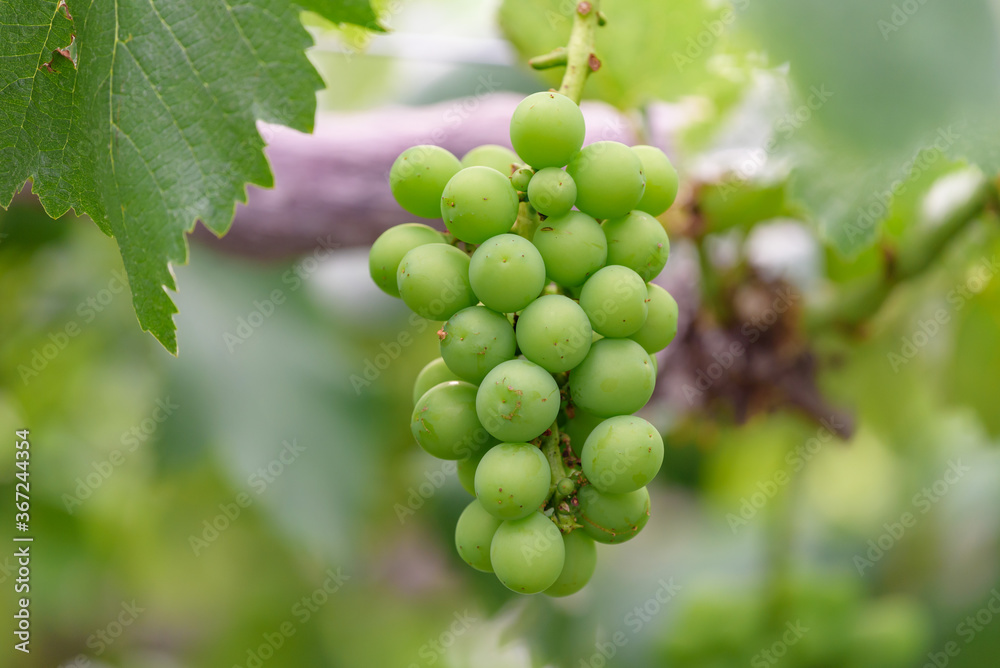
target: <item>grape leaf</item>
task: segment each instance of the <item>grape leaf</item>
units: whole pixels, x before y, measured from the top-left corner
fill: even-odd
[[[316,10],[332,20],[376,23],[370,4],[356,0],[242,0],[114,0],[94,3],[81,0],[7,0],[0,4],[0,173],[0,206],[5,207],[28,178],[49,216],[58,217],[71,209],[90,216],[100,229],[117,240],[128,276],[140,325],[176,354],[175,305],[164,288],[177,289],[169,264],[187,261],[186,234],[198,219],[221,236],[233,221],[235,202],[246,202],[246,184],[272,186],[272,177],[256,127],[257,119],[311,131],[315,112],[315,93],[323,84],[303,52],[312,42],[297,18],[300,9]]]
[[[790,79],[798,92],[803,127],[795,139],[806,152],[793,179],[793,194],[811,210],[830,243],[847,256],[873,244],[892,201],[892,185],[912,188],[924,172],[939,169],[951,159],[973,161],[989,174],[1000,169],[1000,138],[995,131],[995,110],[1000,102],[1000,80],[996,76],[1000,51],[994,0],[970,0],[958,4],[889,0],[845,0],[836,4],[814,0],[777,0],[767,3],[751,2],[743,16],[747,34],[766,50],[773,64],[788,63]]]

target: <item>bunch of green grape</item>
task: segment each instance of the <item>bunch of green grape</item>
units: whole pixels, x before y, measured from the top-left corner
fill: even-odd
[[[621,543],[634,537],[648,521],[651,501],[646,487],[663,462],[663,442],[656,428],[634,414],[651,399],[656,375],[655,353],[666,347],[677,333],[678,306],[669,293],[651,282],[669,258],[669,239],[657,217],[672,205],[678,188],[677,172],[660,149],[603,141],[584,146],[584,118],[576,102],[556,92],[542,92],[529,96],[517,106],[509,126],[513,151],[496,145],[478,146],[460,160],[442,148],[422,144],[404,151],[391,167],[390,186],[399,205],[418,217],[443,217],[447,235],[419,223],[400,224],[381,235],[370,249],[370,272],[378,286],[424,318],[443,322],[439,332],[441,357],[429,363],[416,379],[411,429],[418,444],[434,457],[458,461],[459,481],[475,498],[461,515],[456,528],[456,547],[461,558],[478,571],[492,572],[513,592],[565,596],[582,589],[596,567],[596,543]]]

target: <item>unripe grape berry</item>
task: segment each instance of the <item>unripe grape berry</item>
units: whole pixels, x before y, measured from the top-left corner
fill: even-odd
[[[514,172],[511,178],[512,185],[517,191],[526,192],[530,184],[530,182],[535,172],[530,168],[521,168]]]
[[[520,311],[533,302],[545,286],[545,264],[539,252],[532,243],[520,236],[512,234],[501,234],[488,239],[477,248],[471,259],[469,271],[470,283],[476,295],[485,306],[498,312],[509,313]]]
[[[527,194],[530,203],[538,212],[546,216],[561,216],[570,211],[576,201],[577,189],[572,177],[560,168],[554,167],[549,167],[540,170],[532,177],[528,185]]]
[[[540,512],[536,511],[523,519],[504,521],[494,535],[490,550],[491,564],[499,580],[512,591],[523,594],[539,593],[549,588],[557,581],[565,562],[565,545],[560,531],[550,519]]]
[[[578,458],[581,453],[587,438],[598,425],[603,422],[605,418],[591,414],[575,405],[573,415],[561,429],[570,439],[571,449]]]
[[[645,486],[655,477],[663,461],[664,451],[662,438],[653,425],[639,417],[628,415],[609,418],[596,427],[588,437],[582,450],[581,459],[583,471],[590,483],[601,492],[619,494],[631,492]]]
[[[397,273],[400,261],[407,252],[418,246],[430,243],[443,243],[444,239],[440,232],[423,224],[408,223],[392,227],[382,233],[372,245],[369,255],[369,265],[370,275],[378,287],[391,296],[399,297],[397,282]]]
[[[479,388],[476,400],[476,412],[481,422],[490,434],[503,442],[527,442],[543,434],[554,422],[559,410],[560,402],[559,388],[552,376],[541,367],[527,360],[515,359],[500,364],[485,377]],[[628,342],[640,348],[637,343]]]
[[[647,488],[643,487],[635,491],[623,494],[608,494],[600,492],[592,485],[586,485],[579,490],[577,497],[579,504],[579,518],[585,532],[596,541],[603,543],[621,543],[629,540],[639,533],[648,521],[650,514],[650,498]]]
[[[632,414],[644,406],[652,395],[655,384],[655,375],[650,357],[638,343],[628,339],[603,338],[593,343],[587,357],[570,375],[569,384],[572,398],[575,405],[596,416],[609,417]]]
[[[478,500],[474,500],[464,509],[457,522],[455,532],[455,543],[458,554],[465,562],[477,570],[484,572],[493,572],[490,557],[490,551],[493,538],[502,521],[487,513]]]
[[[647,318],[648,308],[646,301],[648,294],[645,281],[631,269],[617,265],[609,265],[595,273],[584,285],[580,293],[580,306],[588,317],[595,331],[604,336],[617,338],[629,336],[639,330]]]
[[[652,283],[647,283],[647,296],[648,313],[646,321],[640,329],[628,337],[637,342],[649,353],[655,353],[665,348],[670,344],[677,334],[679,313],[677,303],[674,299],[664,288]]]
[[[508,232],[516,220],[518,213],[519,199],[508,178],[496,170],[488,167],[475,166],[463,169],[454,175],[444,188],[440,201],[440,212],[449,231],[457,238],[464,242],[479,244],[496,235]]]
[[[547,498],[551,482],[551,470],[547,459],[538,447],[525,443],[501,443],[488,451],[477,467],[474,484],[477,498],[487,512],[503,521],[522,518],[536,511]]]
[[[645,183],[641,162],[636,154],[626,145],[612,141],[601,141],[586,146],[572,158],[566,169],[577,185],[576,205],[579,210],[598,219],[612,218],[625,215],[639,203],[644,193]]]
[[[540,92],[528,96],[519,103],[512,116],[510,127],[511,143],[518,155],[527,163],[536,169],[564,166],[579,150],[584,141],[585,127],[583,115],[578,105],[569,98],[557,92]]]
[[[488,144],[473,148],[462,157],[461,164],[462,168],[477,166],[481,166],[493,168],[508,178],[520,164],[520,160],[515,152],[505,147],[494,144]]]
[[[658,220],[646,212],[634,210],[623,216],[607,220],[601,225],[608,244],[607,265],[622,265],[633,270],[645,281],[650,281],[662,271],[669,257],[670,247],[668,235]]]
[[[476,495],[474,484],[475,474],[481,460],[492,446],[488,444],[484,449],[458,460],[456,467],[458,480],[463,488],[472,496]]]
[[[646,187],[642,198],[635,208],[646,212],[654,216],[658,216],[668,210],[676,198],[679,179],[676,171],[669,159],[661,150],[656,147],[645,145],[631,147],[641,161],[646,181]]]
[[[515,358],[516,341],[513,327],[504,316],[483,306],[473,306],[462,310],[454,315],[443,325],[440,346],[441,355],[448,367],[463,379],[478,384],[497,364]]]
[[[532,241],[544,260],[547,275],[558,284],[569,287],[582,285],[590,276],[605,265],[608,251],[606,238],[600,226],[593,217],[578,211],[571,211],[562,216],[547,218],[535,232]]]
[[[431,145],[418,145],[405,150],[393,164],[390,170],[390,188],[397,202],[407,211],[422,218],[437,218],[440,214],[440,198],[446,184],[461,168],[459,160],[445,149]]]
[[[568,596],[581,590],[590,580],[596,567],[597,555],[594,540],[582,530],[576,530],[563,535],[565,551],[564,566],[556,582],[544,591],[546,595],[556,597]]]
[[[458,460],[482,449],[492,440],[475,416],[476,386],[460,381],[451,381],[437,385],[422,396],[415,407],[411,419],[411,432],[418,444],[431,455],[443,460]]]
[[[433,387],[441,383],[451,381],[462,380],[456,374],[449,369],[442,358],[438,357],[427,364],[419,373],[415,381],[413,391],[413,400],[415,405],[422,395]]]
[[[400,262],[397,274],[397,285],[401,298],[412,311],[429,320],[446,320],[462,309],[477,304],[468,276],[470,259],[464,252],[448,244],[433,243],[419,246],[408,252]]]
[[[592,328],[586,313],[576,302],[562,295],[547,295],[538,298],[524,309],[517,322],[516,335],[518,346],[527,359],[541,366],[550,373],[557,373],[573,369],[585,358],[590,348],[592,339]]]

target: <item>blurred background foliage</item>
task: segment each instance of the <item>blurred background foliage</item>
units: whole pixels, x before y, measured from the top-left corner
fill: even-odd
[[[569,600],[519,599],[460,562],[452,546],[452,526],[467,498],[450,471],[415,448],[407,430],[412,380],[436,352],[434,328],[413,325],[402,304],[381,294],[367,277],[365,248],[336,250],[286,263],[261,264],[193,246],[190,266],[178,268],[180,357],[174,360],[136,326],[114,249],[93,227],[15,204],[0,220],[0,425],[32,432],[34,652],[10,665],[151,667],[288,666],[767,666],[877,668],[993,666],[1000,651],[1000,451],[1000,264],[1000,240],[992,197],[956,220],[955,212],[977,192],[998,171],[998,6],[984,0],[960,4],[876,1],[680,2],[605,0],[609,22],[597,45],[604,68],[588,82],[587,94],[623,109],[644,139],[667,147],[685,179],[681,201],[664,219],[679,258],[695,258],[698,301],[690,331],[740,331],[739,289],[756,280],[778,281],[802,295],[804,318],[792,326],[792,343],[809,351],[821,395],[855,420],[849,441],[832,436],[822,417],[771,405],[741,416],[723,407],[663,400],[647,409],[669,446],[646,530],[624,548],[602,549],[594,582]],[[330,88],[319,95],[326,109],[359,111],[391,104],[423,104],[473,94],[480,78],[493,72],[505,90],[527,92],[553,83],[520,63],[566,41],[573,3],[558,0],[467,3],[456,0],[378,1],[389,36],[339,29],[306,16],[319,44],[310,54]],[[13,457],[0,459],[1,494],[13,496]],[[13,587],[12,560],[0,556],[0,585]],[[3,654],[12,657],[6,615]]]

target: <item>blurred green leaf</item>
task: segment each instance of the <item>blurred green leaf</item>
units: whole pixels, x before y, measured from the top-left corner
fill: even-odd
[[[996,373],[1000,366],[1000,302],[1000,254],[988,252],[969,268],[964,281],[956,286],[947,296],[949,307],[955,310],[954,340],[947,370],[946,386],[951,399],[971,407],[992,436],[1000,436],[1000,413],[997,409],[997,398],[1000,394],[1000,377]],[[910,336],[909,345],[918,351],[924,347],[916,345],[937,336],[937,332],[924,331],[935,325],[931,320],[924,320],[925,324]]]
[[[623,109],[637,108],[652,100],[674,100],[718,79],[708,68],[710,56],[724,40],[728,27],[735,23],[736,13],[730,8],[714,9],[704,0],[681,3],[655,0],[606,0],[600,7],[609,20],[597,33],[595,51],[601,62],[601,69],[587,81],[585,97],[597,98]],[[567,44],[577,2],[562,0],[505,0],[500,11],[500,26],[525,60]],[[564,67],[540,72],[551,85],[558,87]]]
[[[757,223],[788,215],[792,212],[786,200],[786,183],[766,185],[738,180],[732,180],[719,183],[706,184],[699,192],[699,200],[700,210],[706,221],[708,232],[719,232],[734,228],[748,229]]]
[[[350,382],[350,346],[340,333],[325,331],[305,298],[302,278],[286,267],[263,271],[253,265],[215,256],[181,274],[192,287],[184,298],[181,339],[184,352],[175,368],[179,383],[188,389],[186,401],[209,406],[207,432],[200,434],[216,451],[236,490],[247,492],[269,512],[279,530],[326,554],[341,557],[350,552],[349,543],[363,527],[363,509],[374,497],[375,462],[380,455],[380,426],[385,423],[376,413],[378,406],[355,393]],[[287,448],[286,443],[295,443],[303,450],[286,465],[274,463]],[[272,472],[271,478],[258,472],[263,468]]]
[[[872,243],[891,202],[893,183],[913,185],[921,174],[944,157],[971,160],[989,173],[1000,169],[1000,138],[995,131],[995,111],[1000,103],[1000,80],[996,75],[1000,57],[996,18],[988,0],[972,0],[962,3],[900,3],[893,0],[849,0],[834,4],[813,0],[779,0],[769,3],[750,3],[746,24],[775,65],[788,61],[790,76],[811,118],[799,137],[803,151],[794,184],[794,193],[813,213],[827,238],[844,254],[853,254]]]

